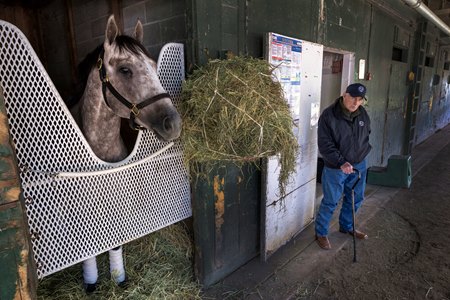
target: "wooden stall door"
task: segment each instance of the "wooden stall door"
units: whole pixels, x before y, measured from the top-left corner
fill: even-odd
[[[255,166],[249,165],[244,166],[241,170],[232,164],[227,163],[224,167],[215,169],[207,179],[200,179],[193,185],[192,198],[195,247],[195,269],[198,280],[205,287],[215,283],[234,271],[252,258],[259,254],[259,234],[260,226],[259,222],[260,206],[260,172]]]

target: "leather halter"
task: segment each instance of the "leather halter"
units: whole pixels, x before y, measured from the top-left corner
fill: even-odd
[[[100,79],[102,83],[102,91],[104,100],[107,105],[111,108],[107,101],[106,92],[106,88],[125,106],[130,109],[129,125],[132,129],[137,130],[145,130],[146,128],[137,124],[135,121],[136,116],[138,116],[141,109],[155,102],[164,98],[169,98],[170,100],[170,95],[168,93],[164,93],[158,94],[143,101],[139,103],[133,103],[129,101],[124,97],[114,88],[110,82],[103,63],[104,53],[104,49],[102,49],[100,53],[99,57],[97,61],[97,66],[99,73]]]

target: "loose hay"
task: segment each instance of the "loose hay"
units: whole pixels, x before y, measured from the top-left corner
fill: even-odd
[[[298,143],[293,133],[293,122],[290,110],[284,98],[282,87],[279,83],[272,80],[273,67],[267,61],[248,57],[236,56],[226,60],[212,60],[205,66],[196,70],[188,78],[183,86],[183,99],[180,109],[183,121],[182,139],[186,164],[190,166],[194,176],[199,176],[199,164],[207,165],[209,170],[221,161],[231,161],[240,166],[247,162],[256,162],[261,158],[279,155],[281,164],[279,180],[281,194],[284,195],[289,174],[295,171],[296,159],[298,152]]]
[[[84,291],[82,284],[83,280],[81,264],[76,265],[46,277],[39,282],[38,291],[38,299],[59,299],[63,300],[72,299],[201,299],[200,294],[201,288],[194,278],[192,259],[193,255],[192,242],[186,228],[179,223],[162,229],[156,232],[124,245],[124,260],[128,281],[126,287],[119,287],[110,279],[108,254],[105,253],[97,257],[99,273],[99,281],[96,292],[88,296]]]

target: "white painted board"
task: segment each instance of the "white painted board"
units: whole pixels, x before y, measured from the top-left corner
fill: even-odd
[[[320,111],[320,100],[322,72],[323,46],[318,44],[269,32],[266,41],[266,56],[270,63],[282,69],[275,73],[276,79],[281,82],[296,125],[292,128],[298,139],[301,153],[297,159],[296,173],[290,177],[285,197],[281,197],[278,185],[279,161],[276,156],[268,159],[263,172],[264,206],[262,210],[262,233],[261,257],[265,260],[278,249],[299,233],[314,220],[314,208],[318,151],[317,146],[317,124]]]

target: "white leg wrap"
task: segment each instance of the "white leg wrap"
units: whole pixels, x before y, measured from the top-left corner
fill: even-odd
[[[98,271],[96,261],[96,257],[93,257],[83,261],[83,273],[84,283],[89,284],[93,284],[97,282],[98,276]]]
[[[123,261],[122,251],[122,247],[118,248],[120,249],[114,250],[109,250],[110,270],[111,276],[115,281],[116,283],[120,283],[124,281],[125,279],[125,271]]]

